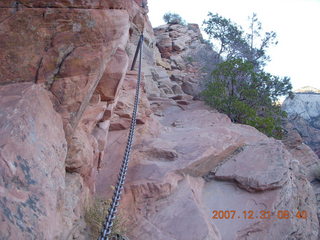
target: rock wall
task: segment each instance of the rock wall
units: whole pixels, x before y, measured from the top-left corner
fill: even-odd
[[[5,0],[0,3],[0,160],[0,220],[0,239],[89,239],[83,218],[85,210],[94,195],[109,199],[117,176],[125,145],[133,104],[137,75],[136,71],[130,71],[132,60],[140,33],[144,32],[145,40],[143,44],[143,82],[137,122],[138,126],[121,208],[127,218],[128,236],[132,239],[317,239],[319,223],[317,217],[316,200],[314,192],[310,186],[310,176],[302,169],[314,160],[306,161],[301,156],[307,156],[307,149],[290,149],[274,139],[270,139],[250,126],[232,124],[228,117],[204,106],[201,102],[192,100],[211,70],[208,62],[218,61],[215,54],[203,40],[197,25],[165,25],[153,30],[147,16],[147,2],[142,0],[51,1]],[[237,210],[240,215],[245,210],[259,211],[266,210],[274,215],[278,211],[289,210],[295,213],[301,209],[308,213],[308,217],[302,220],[295,217],[285,220],[276,218],[227,221],[212,221],[212,212],[214,210]]]
[[[148,10],[144,1],[123,0],[115,1],[108,0],[98,1],[50,1],[20,1],[6,0],[0,2],[0,91],[1,95],[0,128],[2,138],[0,146],[1,166],[0,197],[1,239],[71,239],[79,234],[77,230],[82,223],[84,211],[95,191],[95,180],[99,163],[103,157],[109,127],[113,128],[122,121],[115,121],[116,115],[126,119],[130,116],[121,115],[120,104],[124,104],[124,100],[118,102],[119,98],[128,88],[123,82],[135,72],[126,74],[133,55],[127,49],[135,33],[144,29],[152,34],[152,29],[146,15]],[[141,110],[141,123],[149,112]]]
[[[228,117],[204,106],[202,102],[189,100],[182,105],[172,99],[160,99],[151,101],[151,106],[156,115],[151,115],[146,124],[138,126],[120,212],[126,217],[128,229],[127,235],[132,239],[183,239],[188,240],[203,239],[318,239],[319,226],[315,194],[299,159],[292,155],[281,142],[267,137],[252,127],[232,123]],[[126,131],[110,131],[107,149],[111,154],[106,157],[97,181],[97,194],[101,197],[111,197],[112,189],[105,186],[105,182],[115,182],[120,162],[126,142]],[[236,212],[234,219],[214,219],[213,211],[232,211]],[[296,217],[298,211],[305,211],[309,214],[305,220]],[[291,211],[288,219],[279,218],[283,211]],[[253,217],[249,219],[244,217],[244,211],[252,211]],[[261,217],[261,211],[270,213],[270,217]]]
[[[181,94],[181,89],[183,93],[195,96],[198,96],[203,87],[204,84],[208,78],[210,78],[212,70],[214,69],[214,65],[220,61],[217,53],[213,50],[209,43],[204,40],[197,24],[190,24],[186,25],[176,24],[165,24],[154,29],[156,37],[156,43],[161,54],[162,59],[158,61],[158,64],[166,69],[170,79],[179,86],[172,86],[172,83],[166,79],[161,79],[161,87],[166,93],[177,94]]]
[[[288,98],[284,101],[282,108],[288,113],[288,117],[289,121],[300,134],[304,142],[313,149],[318,156],[320,156],[320,94],[314,93],[296,93],[292,99]]]
[[[0,182],[0,217],[1,221],[0,228],[0,239],[59,239],[61,232],[64,227],[63,219],[64,211],[64,202],[66,190],[65,177],[65,161],[67,150],[67,146],[61,117],[55,111],[46,90],[33,83],[23,83],[19,84],[10,84],[0,87],[0,104],[1,108],[0,115],[0,170],[1,175]]]

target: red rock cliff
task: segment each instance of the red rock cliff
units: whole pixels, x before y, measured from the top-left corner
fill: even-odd
[[[65,239],[83,215],[83,211],[95,189],[94,185],[97,166],[103,155],[111,117],[119,98],[130,60],[126,50],[130,38],[144,27],[152,33],[152,29],[146,17],[147,9],[140,6],[142,1],[108,1],[49,1],[18,1],[6,0],[0,2],[0,85],[1,101],[0,127],[1,137],[0,141],[1,175],[0,187],[1,219],[1,239]],[[142,110],[140,116],[141,120],[149,113]],[[111,127],[116,128],[117,123],[111,122]]]
[[[288,140],[286,146],[279,141],[268,138],[252,127],[232,123],[228,117],[208,108],[188,94],[196,95],[199,82],[206,77],[200,70],[206,63],[201,61],[202,57],[215,58],[215,53],[211,52],[201,55],[207,48],[196,25],[183,26],[177,25],[163,26],[155,29],[156,37],[147,16],[147,1],[131,0],[21,1],[3,0],[0,4],[0,204],[0,239],[87,239],[82,231],[84,210],[94,195],[106,198],[110,197],[122,156],[129,126],[137,76],[136,71],[128,71],[140,32],[144,31],[145,36],[143,56],[143,84],[137,122],[138,126],[121,207],[128,221],[130,239],[174,240],[219,239],[317,239],[319,225],[317,217],[316,198],[309,181],[315,180],[306,169],[317,161],[305,146],[299,150],[290,148],[293,143]],[[244,210],[261,211],[270,211],[274,216],[278,211],[289,210],[293,212],[304,210],[308,212],[308,218],[303,220],[292,217],[287,220],[277,218],[265,219],[261,218],[212,221],[212,210],[236,210],[240,215]],[[310,161],[304,161],[307,156],[313,157]],[[194,58],[187,58],[194,53]]]

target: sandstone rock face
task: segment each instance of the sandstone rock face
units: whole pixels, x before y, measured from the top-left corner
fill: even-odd
[[[168,69],[169,78],[182,89],[183,92],[189,95],[197,96],[202,89],[204,83],[208,78],[213,69],[214,64],[219,62],[217,54],[203,39],[198,24],[192,24],[184,25],[178,24],[168,24],[157,27],[154,30],[156,38],[156,42],[162,57],[157,63],[158,65]]]
[[[132,116],[132,111],[136,92],[137,78],[138,76],[136,72],[132,71],[127,73],[123,84],[119,94],[119,99],[114,109],[110,124],[110,130],[121,130],[129,128]],[[137,115],[137,124],[143,124],[147,121],[147,117],[151,115],[150,105],[145,93],[143,85],[140,94],[139,109]]]
[[[165,25],[153,30],[147,15],[148,9],[146,0],[59,1],[45,0],[35,1],[25,0],[21,1],[5,0],[0,2],[0,192],[0,239],[89,239],[84,217],[85,211],[95,195],[109,199],[120,166],[128,133],[138,73],[130,70],[139,35],[144,30],[141,95],[137,120],[137,129],[121,209],[129,222],[127,226],[130,239],[174,240],[217,239],[317,239],[319,222],[316,215],[317,209],[314,192],[319,201],[320,187],[311,171],[318,163],[310,149],[294,134],[282,143],[266,136],[249,126],[232,124],[229,118],[193,100],[201,88],[200,82],[207,78],[212,63],[220,60],[202,39],[198,25]],[[308,218],[303,220],[293,217],[285,221],[277,219],[235,219],[231,225],[229,220],[212,220],[212,211],[236,209],[242,217],[244,211],[251,210],[257,212],[267,210],[274,214],[284,210],[296,211],[303,210],[308,213]],[[308,180],[312,181],[314,193]]]
[[[0,109],[9,109],[0,113],[4,120],[16,104],[23,102],[25,109],[17,108],[13,119],[0,122],[0,131],[5,131],[3,141],[10,141],[1,146],[5,148],[3,155],[5,165],[1,168],[4,183],[1,192],[5,196],[1,201],[3,211],[1,217],[1,239],[63,239],[76,238],[81,235],[78,230],[83,221],[84,210],[95,190],[95,180],[98,165],[103,156],[114,107],[116,107],[129,64],[132,58],[131,53],[127,51],[131,30],[141,31],[148,22],[146,2],[141,0],[117,1],[106,0],[102,1],[27,1],[4,0],[0,4],[0,72],[1,98]],[[18,136],[7,134],[8,126],[17,135],[21,130],[24,135]],[[150,112],[142,112],[139,120],[143,123]],[[14,156],[9,155],[9,150],[20,158],[13,161]],[[61,148],[57,143],[63,144],[63,155]],[[54,107],[48,103],[48,96]],[[38,104],[43,100],[43,106]],[[17,143],[11,146],[9,142]],[[34,118],[34,123],[29,122]]]
[[[65,188],[65,172],[64,163],[67,151],[67,147],[61,118],[54,110],[47,91],[37,85],[30,83],[14,84],[0,87],[0,104],[1,108],[0,119],[0,159],[1,178],[0,183],[0,217],[1,221],[0,228],[0,239],[60,239],[65,226],[64,225],[63,213]]]
[[[303,140],[299,133],[292,123],[287,121],[284,126],[287,132],[283,140],[282,140],[286,147],[293,156],[299,161],[301,165],[299,171],[303,172],[307,177],[311,184],[316,195],[317,205],[317,209],[318,219],[320,219],[320,187],[319,176],[320,162],[319,158],[311,148],[307,145],[303,143]]]
[[[181,106],[178,102],[180,98],[175,97],[176,100],[161,98],[151,100],[151,108],[157,115],[138,128],[126,183],[122,208],[130,221],[128,234],[131,239],[258,239],[317,239],[318,229],[317,209],[315,196],[310,184],[303,172],[300,172],[300,163],[289,153],[281,142],[267,137],[250,126],[232,124],[228,117],[206,107],[202,103],[188,100],[189,104]],[[114,182],[116,177],[126,140],[126,131],[111,131],[107,148],[110,154],[106,155],[97,182],[97,193],[101,196],[111,196],[112,189],[105,186],[104,182]],[[255,218],[262,211],[269,211],[276,217],[279,211],[288,210],[292,213],[290,219],[286,220],[270,217],[270,219],[244,219],[243,211],[255,211]],[[213,210],[237,210],[237,218],[232,220],[211,219]],[[297,218],[293,214],[302,209],[309,213],[308,218],[303,220]]]
[[[318,156],[320,156],[320,100],[320,94],[314,93],[296,93],[293,99],[288,98],[284,102],[282,107],[288,114],[289,120],[297,130],[302,137],[303,141],[309,146],[313,149]]]
[[[320,167],[320,161],[318,157],[315,153],[309,146],[304,143],[302,138],[297,130],[293,124],[287,121],[284,125],[284,129],[285,128],[287,132],[285,135],[283,140],[282,140],[286,147],[296,159],[300,162],[304,169],[310,182],[314,181],[317,177],[317,171]]]

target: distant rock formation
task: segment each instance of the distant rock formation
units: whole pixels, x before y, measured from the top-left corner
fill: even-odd
[[[307,92],[300,93],[296,93],[293,98],[287,98],[283,103],[282,107],[288,114],[288,118],[298,132],[301,136],[304,142],[312,148],[319,157],[320,155],[320,94],[316,93],[307,93],[310,89],[315,90],[314,88],[302,88]]]
[[[316,88],[310,86],[306,86],[304,87],[303,87],[294,91],[296,93],[300,93],[313,94],[315,93],[320,94],[320,90]]]

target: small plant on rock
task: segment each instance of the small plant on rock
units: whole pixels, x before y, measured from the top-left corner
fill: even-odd
[[[90,230],[90,239],[98,239],[98,238],[103,227],[103,224],[105,220],[105,218],[108,213],[108,209],[110,205],[110,200],[108,200],[96,199],[92,205],[91,207],[86,210],[85,219],[86,222]],[[114,221],[110,238],[112,240],[129,240],[127,239],[129,238],[125,237],[127,231],[124,225],[125,225],[126,222],[124,218],[121,214],[118,214]]]
[[[186,21],[182,19],[182,18],[179,14],[173,13],[165,13],[163,17],[163,20],[168,24],[177,24],[186,25]]]

